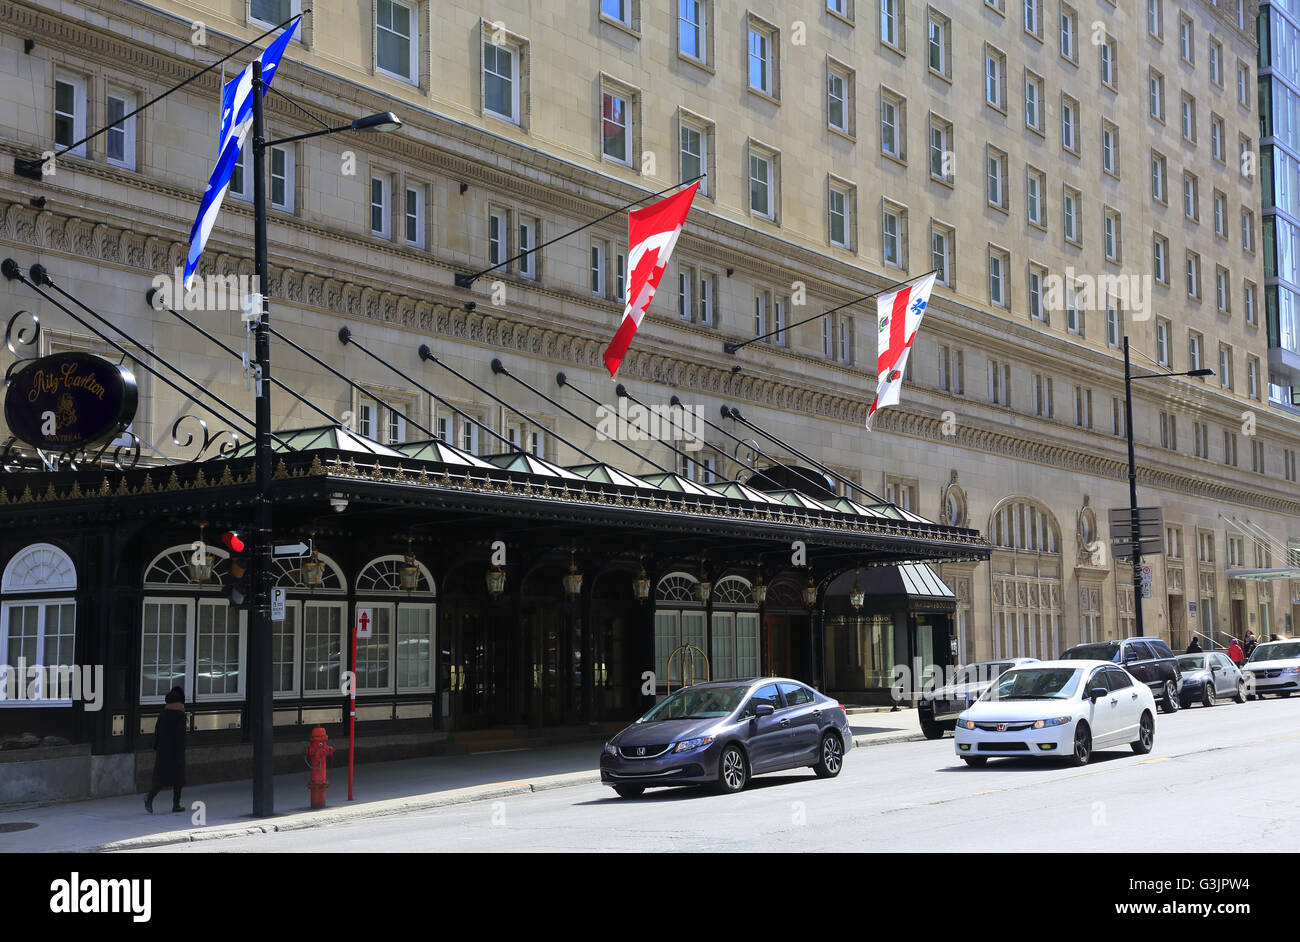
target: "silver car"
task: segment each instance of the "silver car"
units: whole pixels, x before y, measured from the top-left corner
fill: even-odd
[[[690,686],[676,691],[606,743],[600,761],[601,780],[624,798],[638,798],[647,787],[708,784],[727,794],[742,791],[751,775],[809,766],[822,778],[836,777],[853,742],[845,711],[838,702],[797,681],[773,676],[749,680],[719,681]]]
[[[918,718],[924,736],[928,739],[941,739],[945,731],[953,731],[958,716],[981,697],[996,679],[1008,670],[1039,662],[1033,658],[1007,658],[993,661],[979,662],[966,665],[958,669],[950,683],[931,692],[926,692],[918,701]]]
[[[1182,677],[1180,692],[1182,707],[1188,707],[1198,702],[1207,707],[1214,706],[1219,698],[1231,698],[1242,704],[1247,699],[1246,682],[1241,672],[1223,652],[1206,652],[1177,655],[1178,668]]]

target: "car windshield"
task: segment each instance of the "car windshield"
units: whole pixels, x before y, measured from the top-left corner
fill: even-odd
[[[1256,646],[1249,659],[1250,662],[1284,659],[1295,659],[1300,658],[1300,642],[1273,642]]]
[[[1179,666],[1181,671],[1203,670],[1206,666],[1205,656],[1195,655],[1183,655],[1178,657]]]
[[[1069,660],[1073,659],[1084,660],[1118,661],[1119,644],[1113,643],[1096,643],[1094,644],[1085,644],[1074,647],[1061,654],[1061,659]]]
[[[642,716],[638,722],[646,723],[666,720],[718,718],[727,716],[739,706],[749,689],[748,684],[725,687],[689,687],[675,692]]]
[[[981,701],[997,701],[1055,699],[1067,699],[1073,696],[1078,687],[1082,671],[1074,668],[1036,668],[1028,667],[1007,672],[981,697]]]
[[[989,682],[1011,668],[1012,664],[1008,662],[989,662],[970,665],[958,671],[953,680],[953,685],[963,685]]]

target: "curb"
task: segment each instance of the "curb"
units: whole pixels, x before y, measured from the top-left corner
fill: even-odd
[[[360,820],[422,811],[479,801],[513,797],[567,787],[601,783],[599,771],[559,774],[531,781],[510,782],[468,787],[409,798],[390,799],[359,806],[328,809],[323,812],[297,812],[260,824],[224,825],[120,840],[73,849],[72,853],[106,853],[148,849],[179,844],[301,830],[352,823]],[[854,736],[854,747],[924,740],[924,736],[918,732],[886,736]]]

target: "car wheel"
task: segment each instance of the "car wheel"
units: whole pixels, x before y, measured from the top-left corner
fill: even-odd
[[[1214,681],[1206,681],[1204,687],[1204,691],[1201,704],[1205,707],[1213,707],[1216,703],[1216,694]]]
[[[641,797],[645,790],[645,786],[625,785],[618,785],[613,788],[619,796],[626,799],[633,799]]]
[[[943,726],[933,722],[921,721],[921,727],[922,733],[927,740],[936,740],[943,737],[945,730]]]
[[[1130,745],[1136,754],[1142,755],[1150,753],[1153,747],[1154,731],[1154,720],[1149,712],[1144,711],[1141,717],[1139,727],[1139,738]]]
[[[1235,702],[1240,703],[1247,702],[1246,689],[1244,681],[1238,681],[1236,693],[1234,697]]]
[[[963,756],[962,759],[968,766],[975,767],[982,767],[988,762],[988,757],[972,756]]]
[[[843,742],[836,733],[828,732],[821,740],[821,758],[817,764],[813,766],[816,775],[821,778],[832,778],[837,776],[841,770],[843,761]]]
[[[1070,759],[1070,764],[1075,767],[1081,767],[1087,764],[1091,756],[1092,746],[1090,731],[1086,723],[1081,722],[1076,731],[1073,754]]]
[[[719,767],[718,790],[723,793],[732,794],[742,791],[747,783],[748,775],[747,763],[743,751],[734,744],[727,747],[720,758]]]
[[[1165,683],[1162,701],[1164,712],[1169,713],[1175,713],[1179,710],[1180,703],[1175,682],[1173,680],[1169,680]]]
[[[1286,691],[1279,694],[1280,698],[1288,698],[1292,695],[1290,691]]]

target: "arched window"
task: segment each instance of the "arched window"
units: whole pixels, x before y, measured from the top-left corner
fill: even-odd
[[[309,560],[278,560],[274,562],[275,586],[286,590],[285,620],[273,623],[273,668],[275,697],[286,698],[298,696],[315,697],[339,696],[348,643],[347,600],[347,581],[340,566],[327,555],[317,552],[309,562],[320,564],[320,582],[309,586],[304,577],[304,566]]]
[[[199,701],[239,700],[245,696],[247,614],[231,606],[220,591],[228,578],[228,553],[214,546],[196,547],[192,544],[174,546],[162,551],[144,568],[143,586],[140,703],[161,703],[172,686],[182,686],[188,699]]]
[[[18,701],[71,702],[76,687],[73,675],[75,662],[76,570],[69,556],[57,547],[44,542],[23,547],[9,562],[0,578],[0,648],[5,658],[4,664],[12,669],[15,690],[8,689],[11,671],[0,669],[0,690],[5,698]],[[31,668],[45,668],[33,673]]]
[[[711,676],[717,679],[754,677],[759,674],[759,628],[758,607],[755,601],[752,584],[740,576],[731,575],[718,580],[712,594],[713,611],[711,621]]]
[[[1022,657],[1053,658],[1066,648],[1062,608],[1062,568],[1060,550],[1060,530],[1054,515],[1045,506],[1024,498],[1009,498],[996,506],[990,518],[989,537],[995,548],[990,573],[993,616],[993,652],[995,657]]]
[[[434,690],[435,618],[435,582],[424,563],[416,562],[415,588],[409,591],[403,588],[403,570],[407,564],[403,555],[389,555],[374,559],[361,570],[356,583],[357,607],[371,610],[373,621],[370,639],[358,639],[356,675],[358,694],[430,692]]]
[[[693,645],[702,651],[706,650],[706,627],[704,606],[699,597],[699,579],[685,572],[673,572],[664,576],[658,584],[656,592],[655,631],[655,664],[656,684],[663,688],[671,681],[673,688],[683,684],[683,666],[686,682],[692,679],[691,663],[694,663],[694,678],[701,681],[706,673],[703,661],[695,652],[686,652],[690,657],[679,656],[672,661],[670,678],[669,656],[682,645]]]

